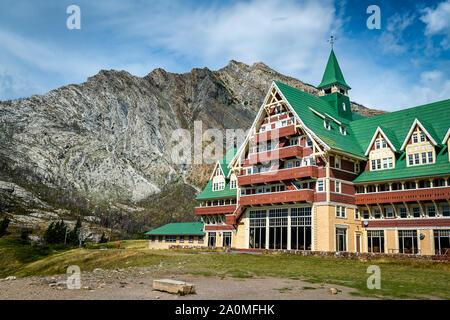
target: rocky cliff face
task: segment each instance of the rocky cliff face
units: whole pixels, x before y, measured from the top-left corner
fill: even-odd
[[[0,103],[0,179],[24,188],[47,201],[52,198],[55,206],[72,207],[82,202],[90,209],[94,204],[108,206],[115,203],[135,204],[143,201],[148,204],[152,196],[175,185],[183,184],[191,191],[185,197],[193,197],[197,188],[205,184],[211,165],[181,166],[171,162],[171,134],[175,129],[182,128],[192,130],[194,121],[202,121],[204,128],[241,128],[246,130],[250,125],[272,80],[278,80],[310,93],[317,94],[317,89],[296,79],[281,75],[262,63],[250,66],[232,60],[225,68],[215,71],[207,69],[196,69],[184,74],[169,73],[161,69],[156,69],[143,78],[133,76],[125,71],[101,71],[81,85],[70,85],[56,89],[44,95]],[[20,204],[20,199],[10,200],[14,192],[10,190],[8,197],[1,197],[3,212],[12,211],[11,203]],[[351,108],[364,115],[372,115],[379,112],[354,104]],[[0,187],[0,193],[6,191]]]

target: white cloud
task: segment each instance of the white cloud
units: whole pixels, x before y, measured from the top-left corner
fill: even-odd
[[[199,62],[211,68],[222,67],[229,60],[234,59],[251,64],[260,60],[282,72],[293,74],[314,74],[315,80],[320,76],[316,70],[322,71],[323,66],[318,67],[317,63],[324,63],[317,58],[317,53],[326,59],[327,47],[325,40],[329,37],[331,32],[338,32],[341,26],[341,19],[336,14],[333,1],[318,2],[311,0],[296,1],[290,0],[255,0],[246,2],[238,2],[226,7],[211,5],[194,9],[181,2],[166,4],[157,4],[153,9],[154,14],[150,19],[136,14],[135,7],[123,13],[123,17],[118,17],[107,22],[116,29],[120,25],[122,37],[143,37],[151,48],[163,48],[175,56],[195,63]]]
[[[415,15],[408,12],[402,15],[396,14],[388,18],[387,25],[385,29],[381,35],[379,39],[381,45],[384,53],[401,54],[408,50],[409,47],[407,42],[403,41],[403,33],[407,27],[411,26],[415,19]]]
[[[426,23],[425,31],[425,35],[430,36],[439,35],[443,35],[444,37],[441,42],[441,46],[445,49],[450,49],[450,0],[448,0],[438,4],[438,5],[435,9],[427,8],[423,9],[423,14],[420,18],[422,22]]]

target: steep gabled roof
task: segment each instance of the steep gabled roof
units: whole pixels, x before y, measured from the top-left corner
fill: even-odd
[[[196,198],[196,200],[201,200],[214,199],[225,198],[236,197],[237,193],[237,189],[230,189],[230,181],[228,177],[230,169],[228,166],[231,161],[239,148],[234,148],[229,150],[228,150],[224,157],[220,160],[218,160],[216,164],[215,169],[219,166],[222,168],[225,178],[225,185],[224,190],[213,191],[213,180],[212,182],[213,174],[210,178],[206,186],[203,190]]]
[[[366,149],[372,139],[373,133],[378,126],[382,127],[384,132],[388,135],[390,140],[395,144],[394,139],[403,143],[416,118],[420,119],[420,123],[427,123],[427,131],[439,141],[444,137],[448,129],[450,121],[450,99],[441,101],[393,112],[362,119],[350,122],[350,126],[358,143]],[[401,148],[401,143],[396,145],[399,151]]]
[[[322,80],[319,86],[317,87],[320,89],[327,86],[337,83],[341,84],[342,85],[348,89],[352,89],[350,87],[345,81],[344,77],[340,68],[336,57],[333,50],[332,49],[326,66],[326,67]]]
[[[381,126],[378,126],[376,130],[373,135],[372,139],[366,149],[365,155],[367,156],[369,154],[370,150],[373,145],[378,134],[381,134],[394,152],[398,151],[398,143],[396,138],[392,131],[386,128],[383,129]]]
[[[421,122],[418,118],[415,118],[415,119],[410,128],[405,138],[401,147],[401,150],[404,150],[412,134],[415,127],[418,126],[420,127],[422,131],[426,134],[434,146],[436,146],[438,142],[436,141],[437,137],[431,125],[428,124],[424,121]],[[427,124],[426,128],[423,123]]]
[[[190,222],[188,223],[170,223],[155,229],[146,233],[146,235],[204,235],[203,228],[203,222]]]
[[[277,81],[274,82],[284,98],[294,110],[306,127],[312,131],[315,135],[329,147],[336,150],[353,154],[360,157],[364,155],[364,151],[356,141],[353,133],[350,127],[347,127],[347,134],[343,135],[340,131],[339,126],[334,120],[331,124],[331,130],[327,130],[323,124],[323,118],[317,114],[323,115],[327,114],[339,122],[349,125],[350,121],[338,115],[337,110],[324,100],[312,95]]]

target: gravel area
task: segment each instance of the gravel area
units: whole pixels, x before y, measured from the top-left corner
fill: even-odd
[[[81,276],[81,289],[68,289],[65,283],[68,275],[44,276],[39,276],[0,281],[0,300],[34,299],[41,300],[97,300],[101,299],[112,300],[140,300],[163,299],[170,300],[177,299],[182,300],[201,299],[237,299],[241,300],[252,299],[260,300],[269,299],[293,299],[300,300],[307,299],[322,300],[367,299],[350,295],[354,289],[333,285],[323,284],[313,284],[299,280],[272,278],[222,278],[214,276],[204,276],[176,274],[169,274],[163,270],[155,270],[151,268],[133,268],[106,270],[99,269],[94,272],[83,272]],[[181,296],[152,290],[152,280],[164,278],[174,279],[193,283],[196,287],[196,294]],[[339,289],[337,294],[330,294],[330,288]]]

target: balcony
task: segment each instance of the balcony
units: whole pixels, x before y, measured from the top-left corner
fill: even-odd
[[[262,152],[250,154],[249,158],[245,161],[244,165],[252,165],[257,163],[275,160],[286,158],[295,157],[303,157],[303,148],[297,145],[295,146],[291,146],[273,150],[269,151]]]
[[[267,193],[247,195],[242,195],[240,199],[240,205],[255,205],[277,203],[298,202],[302,201],[313,202],[314,198],[314,191],[309,189],[305,189],[303,190],[287,191],[271,193]]]
[[[254,142],[258,143],[260,142],[267,141],[275,139],[282,137],[293,135],[296,133],[295,127],[294,125],[290,125],[290,126],[283,127],[258,133],[254,135]]]
[[[234,205],[211,206],[203,207],[196,207],[194,210],[195,215],[199,215],[218,214],[228,214],[233,213],[236,209],[236,204],[232,204]]]
[[[355,199],[356,205],[373,204],[392,203],[401,202],[420,201],[443,200],[450,199],[450,187],[434,187],[436,188],[416,189],[408,190],[390,191],[374,193],[356,194]]]
[[[318,177],[318,170],[317,166],[305,166],[303,167],[299,167],[284,169],[277,170],[254,174],[239,176],[238,179],[239,186],[250,185],[252,184],[265,183],[292,179],[308,177]]]

